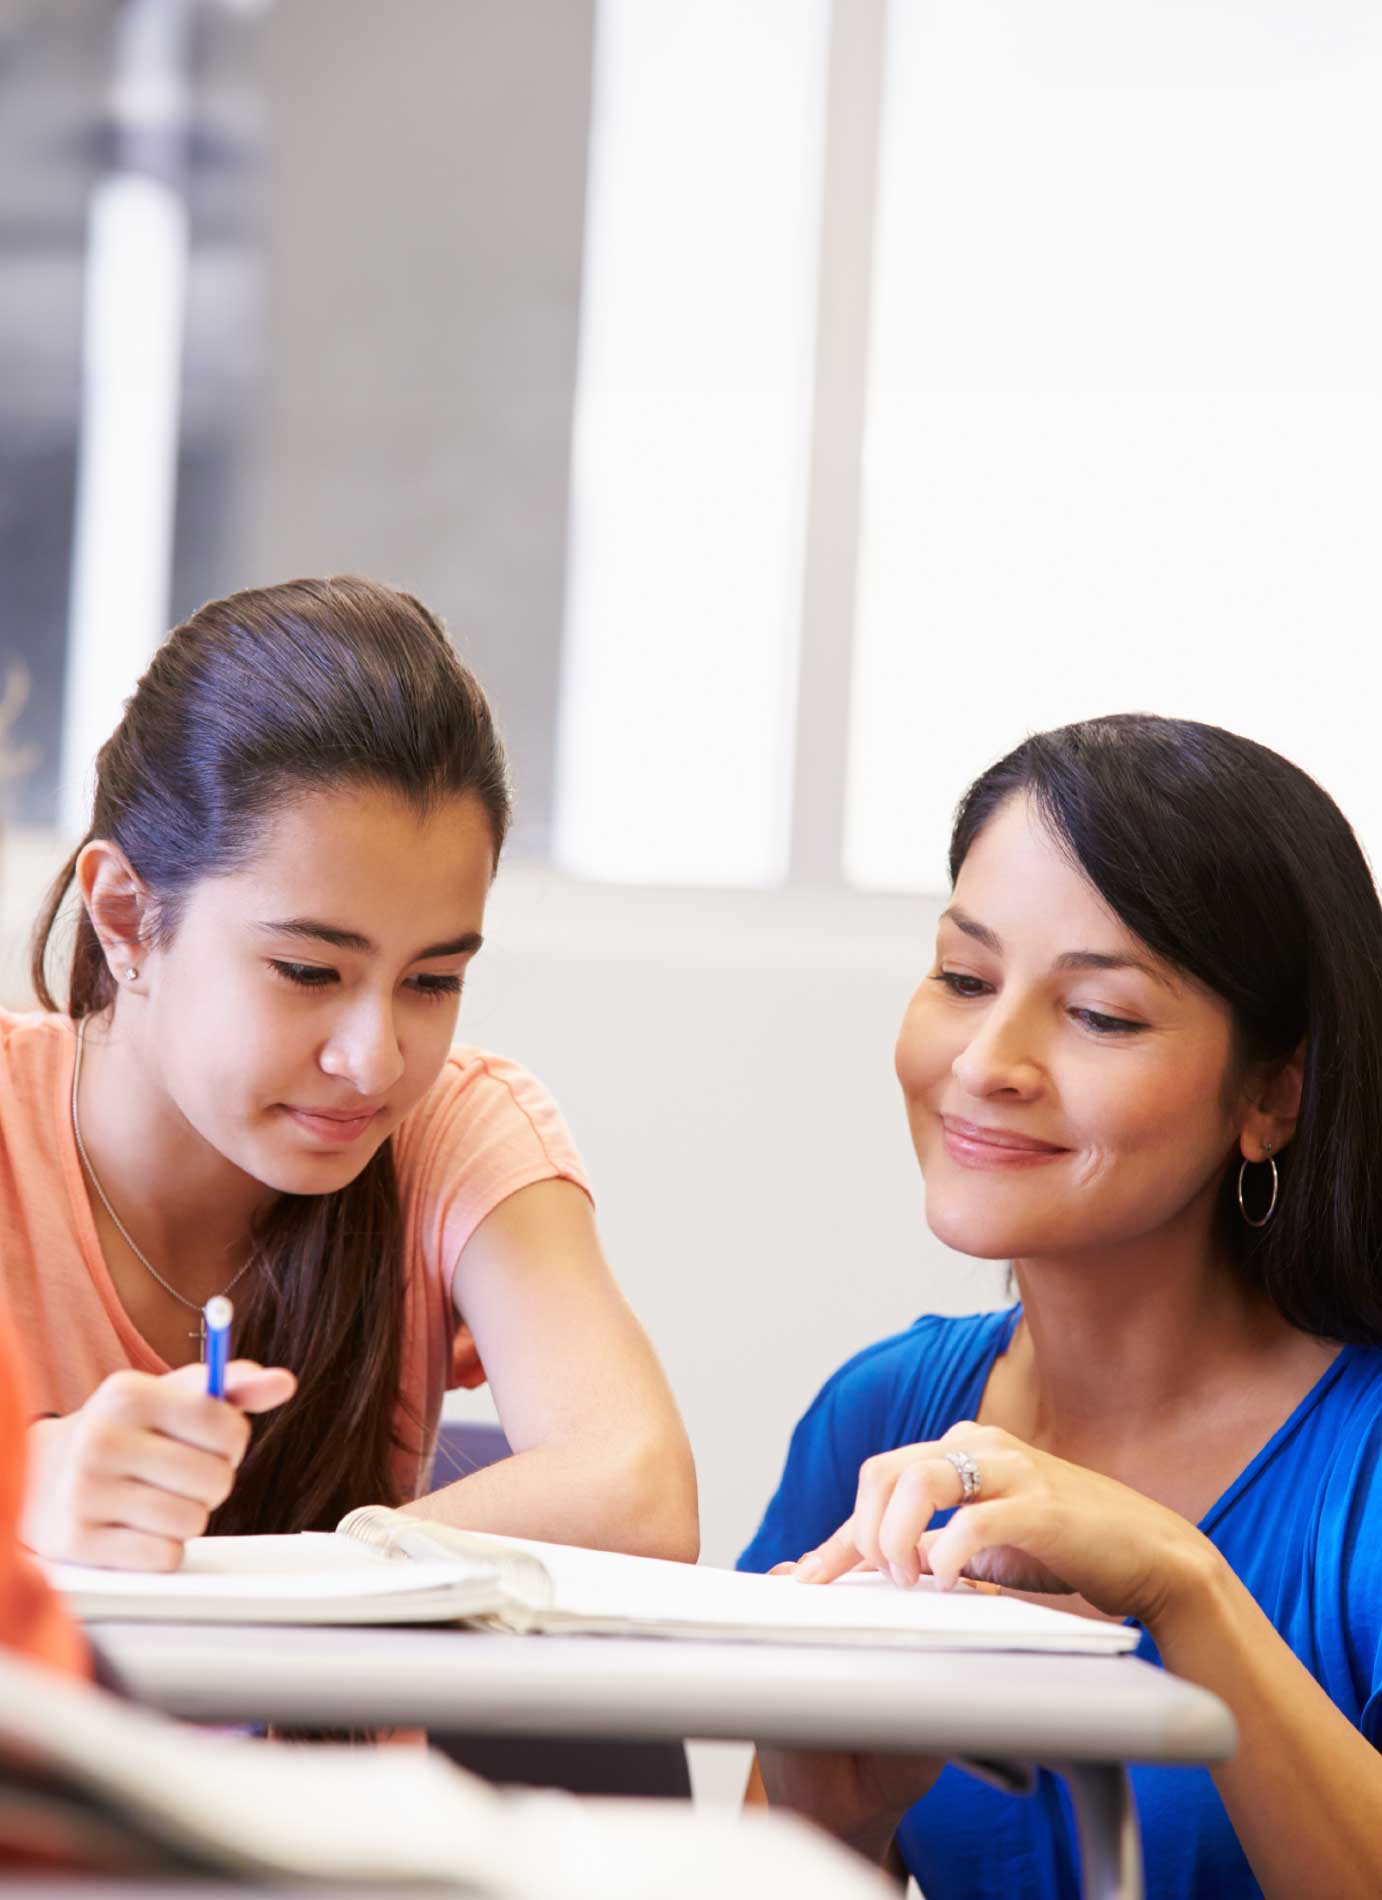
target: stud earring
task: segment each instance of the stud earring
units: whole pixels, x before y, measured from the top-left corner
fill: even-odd
[[[125,980],[132,982],[138,979],[139,972],[137,967],[131,966],[125,970],[124,974]]]

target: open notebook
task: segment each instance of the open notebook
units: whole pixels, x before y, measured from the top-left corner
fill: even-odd
[[[948,1594],[925,1584],[906,1592],[875,1574],[854,1574],[827,1586],[505,1537],[474,1534],[372,1505],[349,1513],[335,1533],[192,1540],[180,1572],[164,1575],[51,1564],[45,1568],[73,1612],[84,1621],[123,1619],[337,1624],[455,1622],[519,1633],[615,1634],[839,1645],[1114,1653],[1135,1647],[1135,1630],[964,1587]]]

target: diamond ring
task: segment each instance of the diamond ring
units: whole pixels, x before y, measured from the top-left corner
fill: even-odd
[[[965,1505],[972,1503],[980,1496],[982,1485],[980,1469],[975,1459],[967,1451],[955,1450],[943,1454],[944,1459],[952,1465],[960,1479],[962,1488],[960,1504]]]

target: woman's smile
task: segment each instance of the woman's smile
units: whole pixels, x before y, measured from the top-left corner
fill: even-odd
[[[974,1169],[1025,1169],[1058,1161],[1070,1153],[1070,1149],[1000,1127],[980,1126],[951,1115],[940,1114],[945,1148],[949,1157],[962,1167]]]

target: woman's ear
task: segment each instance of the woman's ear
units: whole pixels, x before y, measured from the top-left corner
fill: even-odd
[[[1303,1041],[1285,1061],[1259,1071],[1252,1102],[1241,1132],[1240,1145],[1245,1160],[1259,1163],[1270,1154],[1280,1153],[1294,1135],[1299,1115],[1303,1089],[1306,1045]]]
[[[83,902],[113,977],[122,989],[135,989],[142,974],[147,938],[152,920],[148,894],[119,846],[108,840],[95,838],[84,847],[77,861],[76,878]]]

